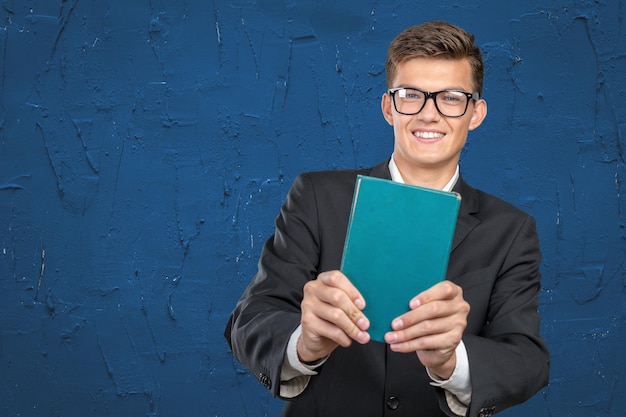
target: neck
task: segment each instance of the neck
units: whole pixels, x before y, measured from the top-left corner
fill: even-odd
[[[397,167],[405,183],[422,187],[440,190],[444,188],[452,178],[456,172],[457,166],[456,164],[444,169],[432,169],[413,166],[405,166],[394,159]]]

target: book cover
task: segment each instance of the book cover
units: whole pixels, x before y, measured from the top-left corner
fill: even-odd
[[[389,180],[358,175],[356,184],[342,261],[341,270],[361,292],[366,302],[364,313],[371,322],[369,332],[373,340],[384,342],[384,333],[391,330],[391,321],[409,310],[409,302],[412,298],[445,278],[460,201],[458,193],[447,192],[398,183]]]

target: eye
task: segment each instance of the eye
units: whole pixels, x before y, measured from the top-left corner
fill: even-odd
[[[454,91],[446,91],[448,92],[444,92],[441,94],[441,98],[445,104],[459,104],[465,101],[467,99],[466,98],[462,93]]]
[[[424,95],[421,91],[409,89],[399,90],[400,96],[400,97],[409,100],[422,100],[424,96]]]

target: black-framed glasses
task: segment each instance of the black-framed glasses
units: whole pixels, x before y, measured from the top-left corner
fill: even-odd
[[[414,115],[419,113],[425,106],[428,99],[432,98],[436,108],[441,115],[454,118],[463,116],[467,110],[471,99],[477,100],[481,97],[478,92],[470,93],[458,90],[446,90],[434,92],[428,92],[413,88],[407,88],[402,87],[386,90],[391,95],[395,110],[399,113],[405,115]]]

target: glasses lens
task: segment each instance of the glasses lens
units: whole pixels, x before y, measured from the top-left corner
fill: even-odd
[[[439,110],[444,116],[454,117],[458,117],[465,113],[468,102],[468,97],[464,93],[456,91],[443,91],[436,94],[436,103]]]
[[[397,90],[396,94],[393,95],[395,105],[398,112],[405,114],[417,114],[422,108],[424,104],[426,97],[424,93],[418,90],[411,89],[403,89]]]

